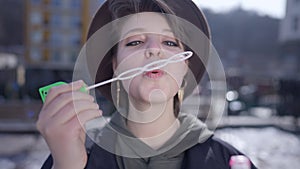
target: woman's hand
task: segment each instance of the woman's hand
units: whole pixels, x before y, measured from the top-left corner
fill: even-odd
[[[79,91],[81,87],[85,85],[83,81],[77,81],[66,85],[62,85],[51,88],[39,115],[37,123],[37,128],[45,139],[50,149],[54,162],[54,169],[82,169],[85,167],[87,160],[87,156],[85,146],[85,137],[86,137],[83,126],[86,122],[102,115],[102,111],[100,110],[98,105],[94,102],[94,98],[89,94]]]

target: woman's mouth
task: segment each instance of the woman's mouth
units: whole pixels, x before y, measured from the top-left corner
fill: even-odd
[[[163,76],[164,75],[164,71],[159,69],[150,71],[144,73],[144,77],[145,76],[152,79],[157,79]]]

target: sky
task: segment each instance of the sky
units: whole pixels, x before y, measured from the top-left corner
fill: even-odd
[[[286,3],[287,0],[192,0],[196,3],[205,8],[208,8],[216,12],[225,12],[231,10],[229,9],[240,7],[245,10],[249,10],[258,12],[261,15],[268,15],[272,17],[279,18],[284,18],[285,15]]]

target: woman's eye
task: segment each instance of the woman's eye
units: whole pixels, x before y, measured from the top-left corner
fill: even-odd
[[[133,41],[128,43],[127,42],[126,46],[135,46],[139,45],[143,43],[142,41]]]
[[[164,41],[163,43],[168,46],[177,47],[179,46],[176,42],[170,41]]]

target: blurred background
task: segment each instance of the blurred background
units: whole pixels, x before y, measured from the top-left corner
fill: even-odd
[[[216,136],[228,141],[250,157],[253,162],[261,169],[293,169],[300,166],[300,39],[300,0],[230,0],[226,1],[218,0],[193,0],[203,9],[212,30],[212,41],[222,61],[225,70],[227,83],[226,104],[226,109],[221,120],[217,122]],[[35,125],[42,103],[38,92],[38,88],[57,81],[71,82],[74,64],[81,48],[85,42],[88,26],[93,15],[104,0],[0,0],[0,169],[39,169],[49,152],[44,141],[36,130]],[[219,112],[215,112],[209,117],[207,113],[210,102],[210,83],[204,80],[201,85],[201,104],[199,118],[208,122],[213,121]],[[107,117],[114,111],[113,106],[99,95],[100,105]],[[187,111],[192,111],[196,108],[191,101],[190,107],[183,107]]]

